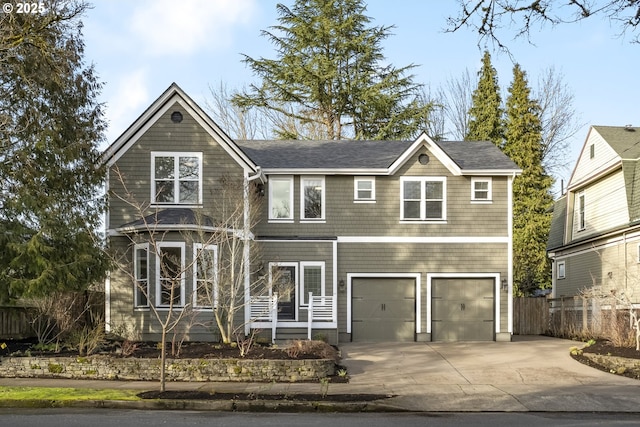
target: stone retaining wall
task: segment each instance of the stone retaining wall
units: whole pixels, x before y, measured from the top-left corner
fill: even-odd
[[[240,359],[166,359],[166,381],[234,381],[257,382],[288,382],[309,381],[327,377],[335,374],[335,363],[331,360],[262,360]],[[0,377],[19,378],[31,378],[36,377],[53,378],[128,380],[158,380],[160,376],[160,359],[113,358],[108,356],[90,356],[86,357],[8,357],[0,358]]]

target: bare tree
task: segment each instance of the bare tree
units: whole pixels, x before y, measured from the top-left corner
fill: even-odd
[[[447,123],[451,126],[448,134],[454,139],[463,140],[468,133],[469,129],[469,113],[472,103],[472,95],[475,85],[471,77],[469,70],[465,69],[458,78],[450,77],[446,82],[443,88],[440,89],[438,93],[439,104],[442,105],[442,110]]]
[[[509,50],[503,42],[504,37],[513,38],[524,37],[531,42],[531,32],[548,25],[552,26],[575,23],[582,20],[597,16],[607,19],[619,28],[618,36],[621,36],[628,32],[632,34],[631,42],[640,44],[640,37],[637,33],[640,22],[640,0],[608,0],[604,1],[582,0],[569,0],[565,1],[549,0],[539,0],[523,2],[519,0],[458,0],[459,6],[458,16],[451,16],[447,18],[447,32],[454,32],[464,27],[469,27],[479,35],[478,45],[483,44],[487,40],[505,50]],[[515,32],[515,36],[506,36],[501,32],[506,29],[510,32]]]
[[[538,84],[533,96],[537,99],[541,109],[541,118],[543,146],[543,165],[548,173],[557,176],[568,170],[570,161],[567,157],[571,140],[578,132],[584,124],[579,121],[579,117],[574,108],[574,95],[563,79],[563,75],[556,71],[554,67],[550,67],[542,71],[538,79]]]

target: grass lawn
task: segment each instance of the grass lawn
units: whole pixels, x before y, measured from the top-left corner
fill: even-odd
[[[19,401],[47,400],[51,401],[104,400],[128,400],[126,401],[142,400],[135,395],[140,391],[130,390],[108,389],[63,388],[43,387],[0,387],[0,401],[4,400]]]

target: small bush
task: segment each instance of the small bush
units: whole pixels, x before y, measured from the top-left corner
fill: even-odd
[[[340,359],[339,353],[334,347],[323,341],[309,340],[294,340],[288,344],[285,350],[289,357],[294,358],[298,358],[304,356],[310,356],[322,359],[327,359],[332,360],[337,363]]]

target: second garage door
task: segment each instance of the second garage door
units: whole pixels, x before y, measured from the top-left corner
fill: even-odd
[[[494,341],[495,322],[494,318],[495,314],[494,298],[495,288],[494,279],[482,278],[441,278],[432,280],[432,341]]]
[[[379,341],[402,341],[409,342],[415,340],[415,279],[367,278],[353,279],[352,286],[352,341],[366,342]]]

